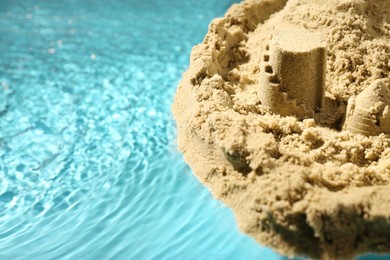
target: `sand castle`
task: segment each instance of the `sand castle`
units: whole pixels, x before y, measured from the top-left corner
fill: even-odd
[[[312,116],[314,112],[320,110],[323,104],[325,89],[326,55],[326,42],[320,33],[314,33],[307,30],[279,30],[274,33],[268,46],[266,46],[261,64],[260,85],[258,93],[262,105],[269,107],[270,110],[281,115],[294,115],[300,118],[305,117]]]
[[[279,30],[274,32],[268,45],[266,45],[260,67],[260,85],[258,89],[258,95],[262,105],[267,107],[273,112],[283,116],[292,115],[298,118],[312,117],[314,113],[320,111],[323,105],[325,90],[326,64],[326,42],[323,35],[305,30]],[[349,98],[343,129],[358,134],[368,135],[390,134],[390,89],[383,80],[377,80],[357,96]]]
[[[390,134],[390,87],[386,84],[384,80],[378,80],[373,82],[370,86],[363,90],[358,96],[349,98],[346,116],[346,120],[344,124],[344,129],[349,130],[352,132],[369,136],[369,135]]]

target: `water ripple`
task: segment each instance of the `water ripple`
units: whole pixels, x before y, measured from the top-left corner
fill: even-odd
[[[198,183],[174,148],[175,136],[170,110],[174,92],[182,73],[187,66],[190,48],[202,39],[212,18],[221,15],[233,1],[206,0],[170,1],[159,0],[129,1],[118,0],[102,2],[70,0],[62,1],[39,1],[2,0],[0,6],[0,144],[0,259],[183,259],[221,259],[279,259],[279,257],[238,232],[232,213],[219,202],[212,199],[208,191]]]

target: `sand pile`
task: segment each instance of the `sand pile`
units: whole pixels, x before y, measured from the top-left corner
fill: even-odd
[[[213,195],[232,208],[242,231],[252,236],[260,243],[271,247],[285,255],[305,255],[316,258],[333,259],[352,256],[365,252],[390,252],[390,25],[390,0],[376,0],[247,0],[231,8],[224,17],[213,21],[203,43],[193,48],[190,67],[179,86],[172,109],[178,126],[178,144],[186,160],[202,183],[211,189]]]

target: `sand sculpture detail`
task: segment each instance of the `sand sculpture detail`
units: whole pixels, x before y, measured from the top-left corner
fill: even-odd
[[[305,30],[293,30],[282,30],[274,32],[272,39],[265,49],[261,66],[259,93],[261,104],[270,108],[270,110],[281,115],[294,115],[300,118],[313,116],[314,112],[320,110],[323,104],[323,100],[325,91],[326,51],[326,41],[319,33],[315,33]]]
[[[390,134],[390,87],[382,80],[376,80],[356,97],[351,97],[348,102],[348,106],[346,116],[346,121],[344,125],[344,128],[358,134],[368,135]]]

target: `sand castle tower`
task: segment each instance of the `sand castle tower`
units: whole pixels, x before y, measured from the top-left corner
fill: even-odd
[[[383,80],[375,80],[370,86],[365,89],[356,97],[352,97],[348,100],[348,104],[346,118],[344,125],[344,129],[350,130],[351,132],[369,136],[372,135],[378,135],[382,133],[386,134],[390,134],[390,86]]]
[[[308,117],[312,116],[315,111],[321,109],[323,103],[324,95],[326,64],[326,42],[321,34],[311,32],[307,30],[298,30],[279,30],[274,33],[270,42],[266,47],[261,63],[260,84],[258,95],[262,105],[266,106],[272,111],[281,115],[294,115],[300,118]]]

